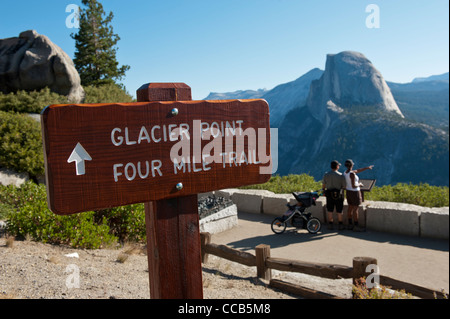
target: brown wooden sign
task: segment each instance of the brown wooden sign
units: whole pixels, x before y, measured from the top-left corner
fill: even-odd
[[[43,110],[41,118],[42,124],[49,207],[56,214],[67,214],[189,195],[220,189],[267,182],[271,175],[269,110],[266,100],[251,100],[150,102],[100,104],[52,105]]]

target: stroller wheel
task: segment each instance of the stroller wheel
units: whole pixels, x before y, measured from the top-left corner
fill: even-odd
[[[272,231],[276,234],[282,234],[285,230],[287,226],[285,221],[281,218],[277,217],[272,221],[271,226]]]
[[[306,228],[310,234],[315,234],[320,231],[321,227],[321,223],[320,220],[314,217],[312,218],[310,218],[307,223]]]

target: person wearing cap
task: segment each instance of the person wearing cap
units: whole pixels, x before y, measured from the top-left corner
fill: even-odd
[[[358,210],[359,206],[362,202],[362,198],[360,188],[360,186],[364,186],[359,182],[359,178],[357,174],[366,170],[373,168],[373,165],[366,167],[354,170],[354,163],[351,159],[345,160],[345,166],[347,169],[343,174],[345,178],[346,182],[346,196],[348,204],[348,229],[352,229],[355,231],[362,231],[362,228],[359,227],[358,220]]]
[[[331,162],[331,171],[324,174],[322,186],[325,192],[326,198],[327,215],[328,223],[328,229],[334,229],[333,212],[335,208],[338,218],[338,229],[340,230],[344,229],[342,216],[344,199],[343,192],[346,186],[345,179],[343,175],[339,171],[339,167],[342,165],[337,161],[335,160]]]

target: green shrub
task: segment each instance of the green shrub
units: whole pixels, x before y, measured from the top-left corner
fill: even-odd
[[[7,232],[16,236],[23,237],[30,236],[33,240],[45,243],[60,244],[66,244],[76,248],[98,249],[116,242],[117,238],[109,233],[109,227],[104,219],[100,223],[94,222],[94,212],[89,212],[67,216],[58,216],[51,212],[47,207],[47,203],[43,201],[36,201],[27,204],[20,208],[18,212],[10,215],[7,221]]]
[[[20,187],[10,186],[0,186],[0,218],[7,218],[7,231],[12,235],[20,237],[30,237],[34,240],[48,243],[65,244],[80,248],[100,248],[117,241],[146,242],[145,212],[143,204],[138,204],[118,207],[92,212],[88,212],[66,216],[59,216],[48,210],[46,189],[45,185],[38,185],[32,182],[27,182]]]
[[[110,233],[117,237],[120,242],[146,242],[146,232],[145,217],[144,204],[136,204],[134,205],[122,206],[103,210],[97,211],[94,218],[99,221],[105,220],[110,229]]]
[[[353,299],[411,299],[414,297],[410,294],[405,292],[405,290],[391,290],[390,287],[379,285],[379,287],[368,289],[366,285],[366,278],[361,278],[356,281],[356,285],[352,286]]]
[[[41,90],[29,92],[25,91],[19,91],[15,93],[4,94],[0,92],[0,111],[5,111],[21,113],[40,113],[47,105],[54,104],[61,104],[68,103],[67,97],[56,93],[51,92],[49,88],[45,88]]]
[[[84,88],[86,94],[85,98],[84,103],[113,103],[117,102],[120,103],[133,102],[132,96],[128,94],[125,90],[116,84],[106,84],[98,86],[88,86]]]
[[[47,204],[46,189],[44,185],[38,185],[30,182],[21,187],[2,187],[0,192],[2,199],[7,197],[8,193],[12,195],[5,203],[12,209],[7,214],[7,232],[12,235],[24,238],[28,236],[34,240],[46,243],[59,244],[65,244],[77,248],[82,248],[95,249],[110,245],[117,241],[117,237],[111,234],[106,218],[97,219],[94,212],[89,212],[65,216],[56,215],[48,209]]]
[[[41,90],[28,92],[24,90],[13,93],[5,94],[0,92],[0,111],[20,113],[40,113],[47,106],[53,104],[66,104],[70,103],[66,96],[51,92],[49,88],[45,88]],[[83,103],[111,103],[118,102],[122,103],[127,102],[132,102],[133,100],[132,96],[127,93],[125,89],[116,84],[104,84],[106,85],[84,87],[85,93],[85,98]]]
[[[13,208],[11,206],[4,203],[0,201],[0,220],[5,220],[9,212],[13,210]]]
[[[365,194],[365,200],[384,201],[404,203],[413,204],[426,207],[445,207],[449,206],[449,187],[443,186],[431,186],[427,183],[418,185],[399,183],[394,186],[388,185],[379,187],[375,187],[369,192]]]
[[[33,177],[44,173],[44,164],[42,143],[40,126],[39,122],[24,114],[13,114],[0,111],[0,166],[9,168],[19,172],[27,172]]]
[[[321,182],[316,182],[313,177],[306,174],[302,174],[300,175],[276,176],[272,177],[269,181],[263,184],[254,185],[241,187],[241,189],[255,189],[268,190],[279,194],[295,192],[305,191],[316,191],[322,188]]]
[[[45,200],[42,194],[42,190],[38,189],[43,187],[45,192],[45,185],[39,185],[39,186],[32,182],[27,182],[20,187],[16,187],[13,185],[4,186],[0,184],[0,219],[3,219],[7,217],[9,213],[11,213],[23,206],[29,202],[33,202],[36,198],[39,200]]]

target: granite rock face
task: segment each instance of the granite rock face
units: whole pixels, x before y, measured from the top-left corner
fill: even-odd
[[[23,184],[27,182],[29,179],[29,174],[27,173],[18,173],[10,169],[0,167],[0,185],[8,186],[9,185],[13,185],[17,187],[19,187]]]
[[[325,120],[327,110],[338,112],[344,109],[355,106],[362,107],[366,107],[372,111],[376,110],[392,112],[404,117],[382,75],[364,55],[360,53],[351,51],[345,51],[337,54],[328,54],[327,57],[325,71],[320,79],[312,82],[309,95],[306,104],[315,118],[321,121]]]
[[[363,54],[351,51],[346,51],[335,54],[327,54],[325,71],[314,69],[294,81],[277,86],[262,96],[269,103],[271,127],[278,127],[278,167],[277,174],[282,175],[307,173],[320,182],[324,173],[330,170],[330,162],[335,159],[343,162],[350,157],[356,162],[355,169],[374,164],[376,169],[361,174],[360,178],[376,179],[376,186],[400,183],[428,183],[434,185],[448,185],[449,163],[449,138],[448,129],[439,128],[448,126],[448,113],[448,93],[445,96],[445,84],[448,92],[448,83],[433,82],[422,84],[388,85],[381,74]],[[417,117],[427,117],[432,112],[444,119],[441,126],[424,125]],[[443,96],[436,101],[441,101],[447,98],[447,102],[437,102],[415,114],[419,114],[413,119],[410,115],[422,105],[426,105],[437,94]],[[239,196],[234,194],[235,190],[221,191],[222,196],[234,197],[238,204]],[[260,198],[252,196],[255,201],[252,205],[259,212]],[[389,86],[396,92],[400,99],[397,104]],[[411,100],[410,111],[401,112]],[[448,77],[448,73],[438,77],[444,81]],[[282,202],[286,199],[278,199],[274,202]],[[428,95],[419,95],[422,90]],[[438,113],[438,107],[444,110]]]
[[[69,100],[74,103],[78,103],[82,101],[84,97],[84,91],[82,87],[79,75],[71,59],[60,47],[55,45],[47,36],[38,34],[34,29],[20,33],[19,37],[0,39],[0,91],[6,93],[15,92],[19,90],[31,91],[38,90],[48,87],[52,91],[59,94],[68,96]]]

